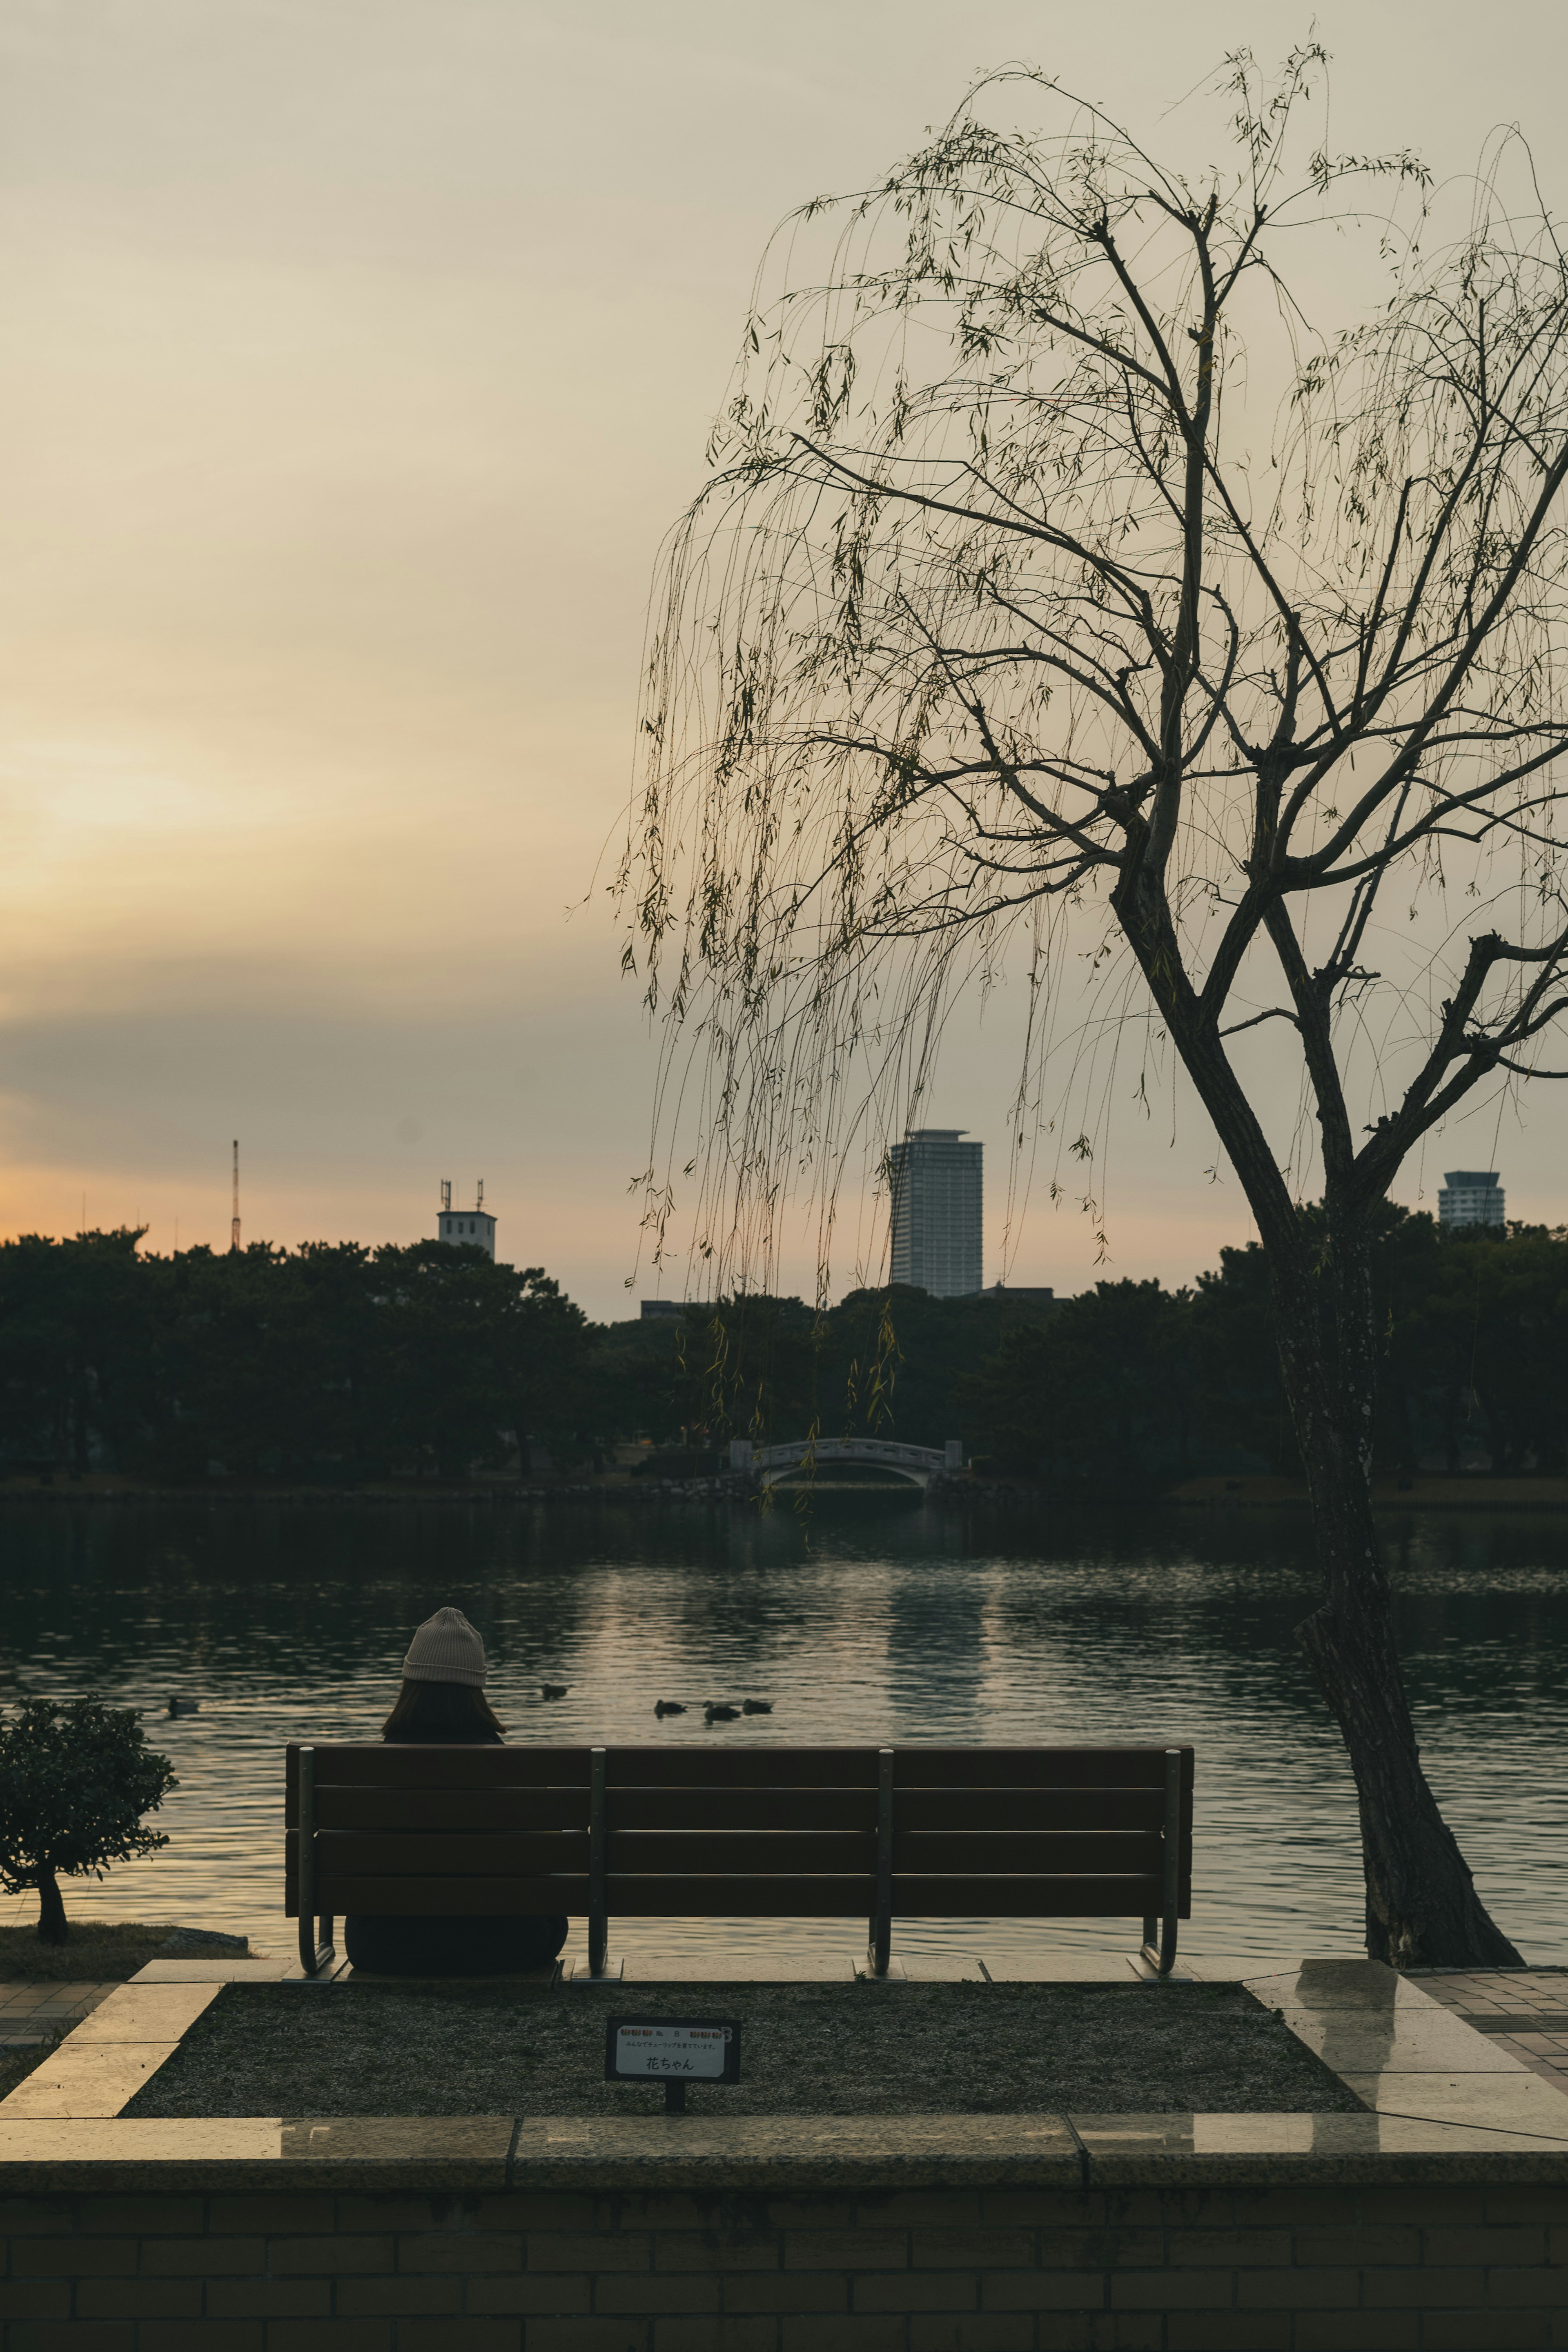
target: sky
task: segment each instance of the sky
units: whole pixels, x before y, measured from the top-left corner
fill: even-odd
[[[1568,208],[1568,163],[1553,153],[1568,19],[1547,5],[1194,5],[1057,9],[996,0],[526,5],[526,0],[12,0],[0,19],[0,443],[6,552],[0,577],[0,1234],[145,1223],[151,1249],[228,1241],[230,1139],[240,1138],[246,1237],[407,1242],[431,1233],[443,1178],[466,1202],[481,1177],[504,1258],[546,1267],[596,1318],[650,1292],[629,1180],[647,1159],[655,1049],[619,960],[604,875],[626,805],[648,590],[661,535],[695,490],[766,236],[795,203],[869,180],[947,114],[978,68],[1027,58],[1159,139],[1176,103],[1241,39],[1268,59],[1314,26],[1332,53],[1337,143],[1422,149],[1441,174],[1464,173],[1500,121],[1534,134],[1548,201]],[[1104,1272],[1185,1281],[1252,1229],[1195,1114],[1119,1139],[1110,1176],[1111,1263],[1096,1267],[1090,1222],[1037,1195],[1003,1255],[1001,1170],[1013,1062],[1005,1012],[964,1027],[923,1113],[988,1145],[987,1277],[1074,1291]],[[1395,1194],[1431,1208],[1440,1164],[1501,1166],[1512,1214],[1563,1221],[1562,1113],[1552,1095],[1429,1145]]]

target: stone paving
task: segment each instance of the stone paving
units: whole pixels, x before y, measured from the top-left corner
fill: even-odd
[[[78,2023],[118,1987],[118,1980],[100,1981],[0,1982],[0,2049],[33,2046]]]
[[[1417,1975],[1422,1990],[1463,2017],[1556,2088],[1568,2094],[1568,1969],[1559,1968],[1487,1971],[1422,1971]]]

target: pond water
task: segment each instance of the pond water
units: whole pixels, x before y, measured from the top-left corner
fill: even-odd
[[[281,1768],[285,1740],[374,1738],[394,1694],[411,1628],[443,1602],[463,1608],[489,1643],[491,1702],[517,1741],[1193,1742],[1197,1749],[1194,1911],[1183,1945],[1196,1961],[1359,1950],[1362,1899],[1352,1788],[1337,1736],[1290,1636],[1314,1593],[1303,1517],[1241,1509],[974,1517],[846,1496],[802,1518],[786,1504],[763,1518],[686,1507],[561,1510],[390,1505],[8,1506],[0,1518],[1,1696],[97,1694],[149,1710],[149,1734],[180,1774],[160,1820],[172,1842],[158,1856],[66,1887],[70,1913],[229,1927],[276,1951],[293,1940],[281,1914]],[[1411,1694],[1427,1769],[1492,1913],[1531,1960],[1567,1958],[1568,1517],[1456,1514],[1391,1519],[1384,1525]],[[712,1967],[781,1953],[829,1967],[855,1952],[854,1922],[626,1922],[611,1948]],[[979,1953],[996,1974],[1026,1973],[1042,1946],[1114,1953],[1137,1940],[1120,1922],[953,1922],[899,1927],[897,1951]],[[704,1728],[702,1701],[771,1699],[772,1716]],[[0,1922],[35,1916],[31,1897],[0,1901]],[[198,1700],[196,1717],[167,1719],[170,1695]],[[693,1710],[656,1723],[658,1697]],[[545,1680],[569,1685],[563,1700],[542,1701]]]

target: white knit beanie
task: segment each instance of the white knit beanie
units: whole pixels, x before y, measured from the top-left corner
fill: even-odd
[[[403,1665],[403,1679],[407,1680],[484,1685],[487,1672],[483,1638],[458,1609],[445,1606],[416,1630]]]

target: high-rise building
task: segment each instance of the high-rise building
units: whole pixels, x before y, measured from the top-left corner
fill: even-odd
[[[891,1203],[891,1277],[894,1282],[911,1285],[939,1297],[974,1296],[981,1292],[983,1263],[983,1144],[961,1139],[965,1130],[912,1129],[889,1153]]]
[[[1505,1194],[1497,1171],[1447,1171],[1438,1195],[1439,1225],[1445,1232],[1475,1225],[1506,1230]]]

